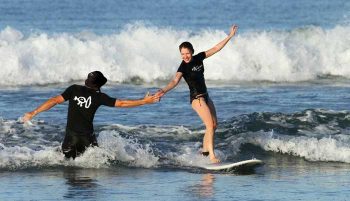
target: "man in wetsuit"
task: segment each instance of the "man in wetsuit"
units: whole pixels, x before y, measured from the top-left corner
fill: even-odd
[[[83,153],[88,146],[97,146],[97,141],[94,133],[93,122],[94,116],[99,106],[103,105],[111,107],[134,107],[146,104],[154,103],[159,101],[159,97],[146,95],[142,100],[119,100],[110,97],[106,94],[102,93],[100,89],[107,81],[103,74],[99,71],[90,72],[85,82],[85,86],[77,85],[73,85],[67,88],[61,95],[51,98],[34,110],[25,114],[23,118],[24,122],[31,120],[36,115],[41,112],[48,110],[58,104],[69,101],[68,116],[67,120],[66,133],[62,146],[62,151],[66,158],[73,158],[73,159]]]

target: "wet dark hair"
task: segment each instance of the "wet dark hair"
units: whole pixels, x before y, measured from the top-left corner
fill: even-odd
[[[179,46],[179,48],[180,52],[182,48],[184,48],[189,49],[192,53],[193,54],[194,54],[194,50],[192,44],[191,43],[186,41],[186,42],[181,43]]]
[[[100,91],[100,89],[107,81],[107,80],[104,76],[100,71],[94,71],[89,73],[87,79],[85,81],[85,85],[89,87]]]

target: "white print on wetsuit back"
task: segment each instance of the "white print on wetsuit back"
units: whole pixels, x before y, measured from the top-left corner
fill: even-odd
[[[74,100],[78,101],[77,105],[80,105],[78,106],[83,107],[83,104],[85,104],[85,108],[89,108],[91,104],[91,97],[90,95],[87,99],[84,97],[79,97],[79,99],[76,95],[74,98]]]
[[[198,65],[200,66],[194,66],[192,69],[192,71],[200,71],[202,69],[203,65]]]

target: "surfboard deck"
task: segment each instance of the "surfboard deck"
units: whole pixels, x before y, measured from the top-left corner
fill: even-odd
[[[247,160],[236,162],[225,162],[214,164],[208,164],[201,167],[207,170],[220,171],[225,170],[223,171],[238,170],[250,170],[255,168],[256,167],[263,165],[263,161],[256,159],[249,159],[251,160]]]

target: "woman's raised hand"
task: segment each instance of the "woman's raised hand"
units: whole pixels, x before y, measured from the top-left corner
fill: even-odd
[[[238,29],[238,26],[237,25],[233,25],[231,28],[230,32],[230,36],[233,37]]]

